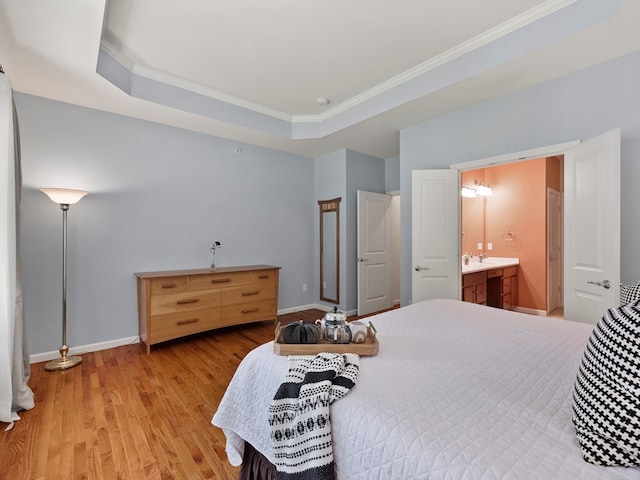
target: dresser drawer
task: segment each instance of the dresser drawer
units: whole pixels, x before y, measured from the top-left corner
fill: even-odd
[[[192,334],[212,329],[218,327],[221,313],[219,308],[207,309],[192,312],[183,312],[157,316],[153,317],[151,336],[154,343],[176,338],[186,335]]]
[[[177,312],[198,310],[220,306],[221,294],[221,289],[217,289],[209,292],[190,292],[152,296],[150,306],[150,315],[153,316]]]
[[[222,312],[223,318],[220,326],[224,326],[247,323],[259,320],[268,320],[275,319],[277,315],[276,299],[264,301],[223,307]]]
[[[196,291],[216,289],[222,287],[241,285],[250,283],[251,279],[251,272],[233,272],[231,273],[226,273],[191,276],[188,277],[189,281],[189,291]]]
[[[156,278],[150,280],[150,289],[151,295],[156,295],[176,293],[187,291],[187,278],[183,276],[184,277],[174,277]]]
[[[254,284],[259,283],[257,284],[264,283],[274,283],[276,280],[278,274],[278,270],[262,270],[258,271],[251,271],[251,283]]]
[[[222,305],[224,306],[251,303],[264,300],[274,299],[276,295],[275,283],[268,283],[253,285],[249,285],[241,287],[236,287],[226,288],[222,290]]]

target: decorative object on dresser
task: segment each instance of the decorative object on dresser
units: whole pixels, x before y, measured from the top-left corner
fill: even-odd
[[[222,244],[218,241],[214,241],[210,249],[212,257],[211,261],[210,270],[216,270],[215,259],[215,254],[217,249],[222,248]]]
[[[140,341],[146,345],[147,353],[154,344],[196,333],[228,326],[268,320],[277,320],[277,314],[279,267],[266,265],[252,265],[248,266],[221,267],[213,271],[209,269],[201,269],[136,273],[137,280]]]
[[[47,195],[52,201],[59,204],[63,214],[62,231],[62,344],[59,350],[60,357],[49,362],[45,365],[45,369],[49,371],[68,369],[82,362],[82,357],[78,356],[68,356],[69,346],[68,348],[66,339],[67,325],[67,213],[69,206],[76,203],[88,193],[87,191],[59,188],[44,188],[40,190]]]

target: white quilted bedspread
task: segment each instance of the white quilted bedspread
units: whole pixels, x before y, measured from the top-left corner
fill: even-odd
[[[584,324],[532,316],[450,300],[430,300],[382,314],[371,319],[378,331],[381,352],[375,357],[362,357],[358,382],[351,393],[331,406],[331,418],[338,480],[465,479],[538,479],[543,480],[640,479],[640,469],[594,466],[583,460],[571,420],[571,395],[577,369],[592,326]],[[252,351],[240,365],[212,421],[226,432],[228,457],[232,464],[240,464],[245,440],[273,461],[267,417],[269,404],[287,371],[287,358],[273,354],[273,345],[269,343]]]

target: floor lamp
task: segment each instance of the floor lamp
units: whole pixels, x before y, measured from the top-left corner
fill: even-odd
[[[78,356],[68,356],[69,348],[66,341],[67,305],[66,297],[67,295],[67,213],[69,206],[76,203],[89,192],[84,191],[59,188],[44,188],[40,190],[47,195],[53,201],[59,204],[63,214],[62,258],[62,345],[59,350],[61,357],[49,362],[45,365],[45,370],[62,370],[70,368],[82,362],[82,357]]]

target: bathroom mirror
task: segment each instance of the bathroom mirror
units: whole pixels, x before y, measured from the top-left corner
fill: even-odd
[[[485,197],[479,196],[473,198],[463,197],[461,199],[461,251],[463,254],[468,252],[476,255],[482,252],[477,247],[478,243],[485,245],[485,205],[486,201]],[[485,173],[483,169],[462,172],[461,181],[461,186],[473,186],[476,179],[484,180]]]
[[[318,200],[320,217],[320,300],[332,303],[339,303],[339,209],[341,198],[337,198],[329,200]]]

